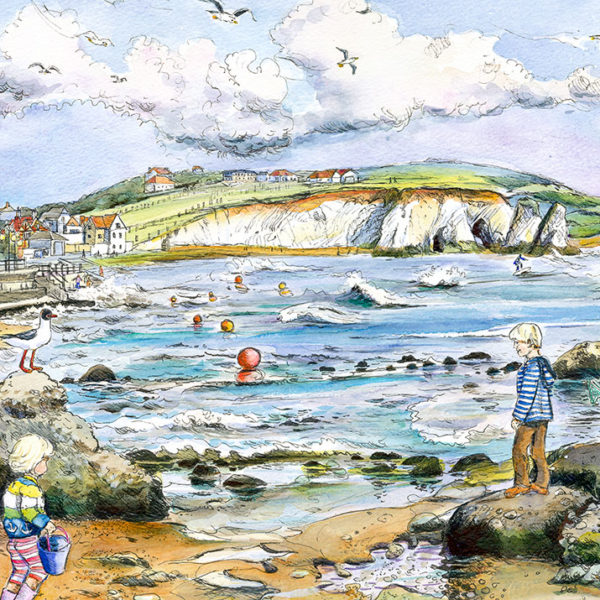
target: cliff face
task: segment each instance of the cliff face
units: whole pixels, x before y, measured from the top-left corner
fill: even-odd
[[[543,220],[536,209],[525,203],[513,208],[502,195],[493,192],[452,189],[416,189],[399,192],[376,190],[352,191],[317,195],[304,199],[272,204],[261,204],[218,210],[169,236],[169,246],[211,246],[234,245],[294,248],[320,248],[354,246],[366,246],[383,250],[402,250],[409,247],[442,252],[447,246],[475,245],[481,247],[511,247],[533,242],[563,248],[567,245],[567,227],[564,206],[554,205]]]

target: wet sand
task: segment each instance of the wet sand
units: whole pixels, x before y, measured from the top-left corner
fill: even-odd
[[[298,534],[284,539],[269,534],[251,535],[235,542],[195,540],[185,535],[180,527],[169,523],[134,523],[119,521],[56,522],[69,530],[74,541],[66,574],[47,580],[39,597],[46,600],[70,600],[92,598],[131,600],[136,596],[155,594],[162,599],[198,600],[208,598],[220,600],[257,599],[269,592],[269,598],[340,599],[368,600],[356,584],[348,583],[344,591],[334,594],[318,587],[322,583],[321,564],[368,562],[372,548],[384,546],[405,532],[411,520],[420,513],[440,514],[456,506],[459,500],[423,500],[407,507],[356,511],[313,523]],[[482,598],[509,600],[545,599],[557,596],[564,600],[580,600],[600,597],[600,590],[591,587],[555,585],[547,584],[558,569],[558,565],[535,561],[511,561],[487,559],[469,562],[464,577],[449,577],[444,598],[455,600]],[[378,600],[424,600],[432,597],[392,585],[378,595]],[[264,555],[279,552],[285,555],[268,559],[269,569],[264,563],[236,558],[233,554],[249,548]],[[101,559],[119,554],[131,553],[148,562],[140,565],[108,564]],[[0,569],[4,578],[9,572],[9,559],[6,550],[6,538],[3,532],[0,536]],[[134,587],[115,582],[120,577],[142,577]],[[212,562],[198,561],[199,554],[221,550]],[[197,579],[207,576],[216,586]]]

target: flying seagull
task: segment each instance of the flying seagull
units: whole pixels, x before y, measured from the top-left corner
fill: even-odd
[[[127,81],[127,78],[125,77],[121,77],[115,74],[112,74],[111,77],[113,83],[122,83]]]
[[[251,10],[247,8],[241,8],[234,11],[226,11],[218,0],[201,0],[203,1],[212,3],[217,10],[207,10],[208,13],[211,14],[213,19],[220,20],[228,23],[237,24],[240,16],[248,12],[252,16],[253,20],[256,20]]]
[[[342,48],[336,47],[343,55],[343,60],[337,62],[338,67],[342,68],[345,65],[349,65],[352,70],[353,76],[356,72],[357,68],[355,62],[360,57],[350,57],[348,51]]]
[[[40,74],[51,74],[52,70],[59,74],[62,72],[55,66],[53,65],[46,67],[42,64],[38,62],[30,64],[28,68],[38,68]]]
[[[108,38],[102,38],[97,35],[94,31],[87,31],[79,35],[79,37],[83,37],[87,39],[91,43],[95,45],[107,47],[108,46],[114,46],[113,42]]]
[[[40,314],[38,327],[14,335],[4,336],[1,339],[9,345],[23,350],[23,354],[19,365],[21,370],[30,374],[33,370],[39,371],[43,368],[34,366],[35,352],[41,347],[49,343],[52,336],[51,320],[57,316],[49,308],[44,308]],[[28,350],[31,351],[30,362],[30,368],[27,368],[24,364]]]

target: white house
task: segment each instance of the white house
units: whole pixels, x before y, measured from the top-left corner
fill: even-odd
[[[358,173],[350,169],[329,169],[329,170],[313,172],[307,179],[307,183],[354,183],[358,181]]]
[[[55,233],[62,234],[64,233],[66,224],[71,218],[67,210],[63,207],[55,207],[46,212],[41,215],[40,220],[49,230]]]
[[[163,176],[168,177],[172,175],[171,171],[167,168],[161,167],[150,167],[144,176],[146,182],[153,177],[158,176]]]
[[[144,186],[145,193],[151,193],[170,190],[175,188],[175,184],[169,177],[165,176],[161,176],[157,175],[152,177],[145,182],[145,188]]]
[[[118,214],[112,214],[101,216],[90,216],[85,223],[84,230],[85,243],[90,247],[91,256],[111,254],[121,254],[126,252],[131,248],[131,244],[126,241],[126,236],[129,230],[121,218]]]
[[[269,182],[277,182],[298,181],[298,176],[290,171],[283,169],[279,169],[281,170],[276,170],[270,173],[268,178]]]

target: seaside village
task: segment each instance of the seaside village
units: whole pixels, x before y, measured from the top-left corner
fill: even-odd
[[[40,212],[34,208],[14,207],[7,201],[0,208],[0,254],[6,259],[21,260],[58,257],[70,254],[91,257],[107,256],[127,253],[134,248],[135,238],[131,239],[130,229],[118,213],[98,215],[70,214],[65,206],[59,206]],[[356,171],[349,169],[331,169],[322,171],[295,173],[285,169],[258,171],[240,169],[222,171],[222,180],[216,184],[236,185],[252,183],[283,183],[296,182],[308,184],[346,184],[358,182],[359,177]],[[139,189],[139,200],[176,191],[177,186],[173,173],[166,167],[152,167],[144,174],[143,189]],[[195,166],[190,171],[196,175],[202,174],[203,167]]]

